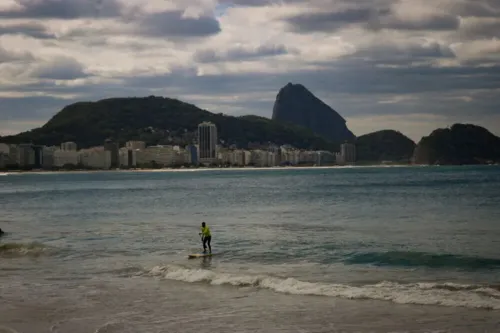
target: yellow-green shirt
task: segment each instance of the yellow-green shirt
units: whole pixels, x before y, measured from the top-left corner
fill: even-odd
[[[211,236],[210,230],[208,226],[204,226],[206,227],[201,227],[201,231],[203,235],[204,236],[206,237]]]

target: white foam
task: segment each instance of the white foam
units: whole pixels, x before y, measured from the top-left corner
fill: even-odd
[[[331,284],[304,282],[293,278],[280,278],[263,275],[237,275],[200,269],[189,269],[177,266],[156,266],[145,274],[167,279],[193,283],[198,282],[203,282],[215,285],[252,286],[268,289],[281,293],[300,295],[309,295],[335,297],[340,297],[350,299],[368,299],[390,301],[401,304],[438,305],[442,306],[476,308],[500,310],[500,292],[492,288],[481,286],[446,283],[425,283],[403,284],[385,281],[376,284],[360,286],[353,286],[341,284]]]

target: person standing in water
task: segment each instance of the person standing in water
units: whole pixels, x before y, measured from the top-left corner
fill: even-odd
[[[204,249],[203,253],[206,253],[207,246],[208,244],[209,252],[210,254],[211,252],[211,233],[209,228],[206,224],[205,222],[202,222],[201,228],[201,232],[202,233],[198,234],[202,236],[203,247]]]

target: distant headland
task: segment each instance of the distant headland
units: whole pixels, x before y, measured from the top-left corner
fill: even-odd
[[[348,128],[344,118],[301,85],[289,83],[278,92],[271,119],[251,115],[238,117],[213,113],[176,99],[152,96],[147,97],[113,98],[90,102],[79,102],[66,106],[41,127],[15,135],[0,137],[0,169],[6,169],[42,167],[40,154],[59,158],[59,168],[72,169],[84,167],[83,161],[90,161],[100,154],[110,154],[110,163],[100,161],[94,165],[113,168],[122,166],[129,167],[134,154],[139,154],[144,168],[175,167],[190,167],[199,165],[200,136],[199,125],[203,123],[212,123],[217,134],[216,153],[209,166],[260,166],[264,167],[290,165],[387,164],[422,164],[426,165],[473,164],[492,164],[500,162],[500,139],[482,127],[470,124],[455,124],[449,128],[436,130],[416,143],[400,132],[388,129],[356,137]],[[160,160],[168,163],[158,163],[161,154],[171,156]],[[60,165],[66,157],[70,163]],[[40,162],[30,165],[33,159]],[[79,153],[77,158],[71,151]],[[135,143],[141,147],[132,147]]]

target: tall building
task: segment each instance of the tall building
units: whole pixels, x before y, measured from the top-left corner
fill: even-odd
[[[61,150],[66,151],[77,151],[77,144],[74,142],[65,142],[61,144]]]
[[[40,169],[43,165],[43,154],[44,146],[40,145],[33,145],[32,148],[34,152],[34,168]]]
[[[35,152],[32,144],[20,144],[19,146],[18,144],[17,158],[17,162],[20,167],[34,167],[35,163]]]
[[[105,151],[109,151],[111,156],[111,168],[118,168],[119,166],[119,151],[118,144],[110,139],[106,139],[104,143],[104,149]]]
[[[199,163],[209,164],[215,162],[217,159],[217,139],[218,141],[217,133],[217,129],[216,125],[210,122],[204,122],[198,125],[198,133],[199,155]]]
[[[341,144],[340,151],[341,159],[342,163],[349,164],[354,163],[356,160],[356,149],[354,144],[350,143],[343,143],[345,144]]]
[[[8,155],[10,153],[10,149],[9,145],[8,145],[4,143],[0,143],[0,153],[2,153],[6,155]]]
[[[188,156],[188,163],[194,165],[198,165],[198,150],[196,146],[194,145],[189,145],[184,149],[186,149]]]

